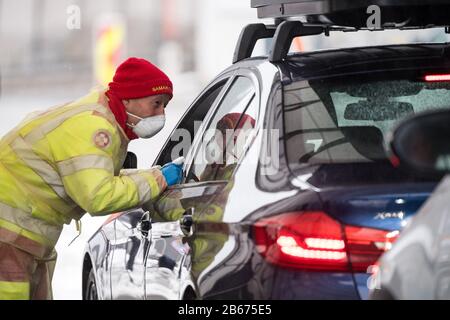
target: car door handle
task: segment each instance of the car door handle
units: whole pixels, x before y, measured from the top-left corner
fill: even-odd
[[[181,218],[180,223],[183,227],[187,228],[191,228],[193,224],[193,219],[192,215],[186,215]]]
[[[193,207],[188,209],[183,213],[183,217],[179,220],[180,226],[181,229],[186,236],[191,235],[192,235],[194,219],[193,221],[193,214],[195,209]]]
[[[149,211],[146,211],[143,215],[137,227],[137,228],[143,235],[147,237],[149,233],[152,228],[152,224],[150,216]]]

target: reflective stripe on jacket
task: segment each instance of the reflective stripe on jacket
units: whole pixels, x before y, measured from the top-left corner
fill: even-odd
[[[68,224],[73,219],[80,219],[85,212],[95,215],[102,215],[135,207],[154,199],[167,187],[166,182],[159,169],[120,171],[126,155],[129,140],[107,106],[107,101],[103,92],[94,92],[72,103],[30,115],[20,124],[0,140],[0,241],[12,244],[36,256],[41,257],[50,252],[58,240],[63,224]]]

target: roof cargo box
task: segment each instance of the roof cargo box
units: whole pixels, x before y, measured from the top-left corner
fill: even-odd
[[[275,18],[304,17],[307,23],[353,27],[359,29],[369,29],[367,22],[370,16],[374,13],[373,6],[378,6],[380,14],[381,28],[416,28],[438,26],[448,26],[450,23],[450,0],[251,0],[251,7],[257,9],[258,14],[258,18]]]

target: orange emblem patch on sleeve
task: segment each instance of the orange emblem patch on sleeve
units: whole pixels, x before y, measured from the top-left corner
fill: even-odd
[[[96,132],[93,137],[93,141],[94,143],[97,147],[102,149],[108,147],[111,143],[111,135],[108,131],[104,130],[100,130]]]

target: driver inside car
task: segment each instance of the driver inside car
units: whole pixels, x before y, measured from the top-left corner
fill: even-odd
[[[154,206],[156,213],[153,221],[175,221],[181,219],[187,208],[194,207],[198,208],[206,203],[203,209],[198,210],[199,214],[192,217],[195,222],[219,223],[222,222],[224,213],[223,209],[227,203],[229,194],[234,186],[233,175],[241,155],[245,152],[244,147],[250,132],[255,126],[255,119],[249,115],[244,113],[229,113],[222,117],[217,124],[214,137],[207,143],[218,143],[217,149],[222,151],[214,156],[215,161],[208,163],[200,177],[200,182],[215,180],[223,180],[228,181],[223,190],[212,199],[212,201],[208,201],[208,196],[204,200],[197,198],[193,201],[185,201],[181,198],[182,192],[173,190],[165,197],[156,202]],[[186,237],[185,240],[191,249],[192,273],[196,278],[204,269],[211,264],[217,253],[223,248],[224,244],[228,239],[228,234],[227,230],[211,233],[200,230],[191,235],[190,230],[184,230],[181,223],[182,229]],[[225,145],[228,147],[220,149],[220,145]],[[229,139],[226,144],[227,130]],[[205,147],[206,151],[212,149]],[[227,226],[221,223],[220,226]]]

